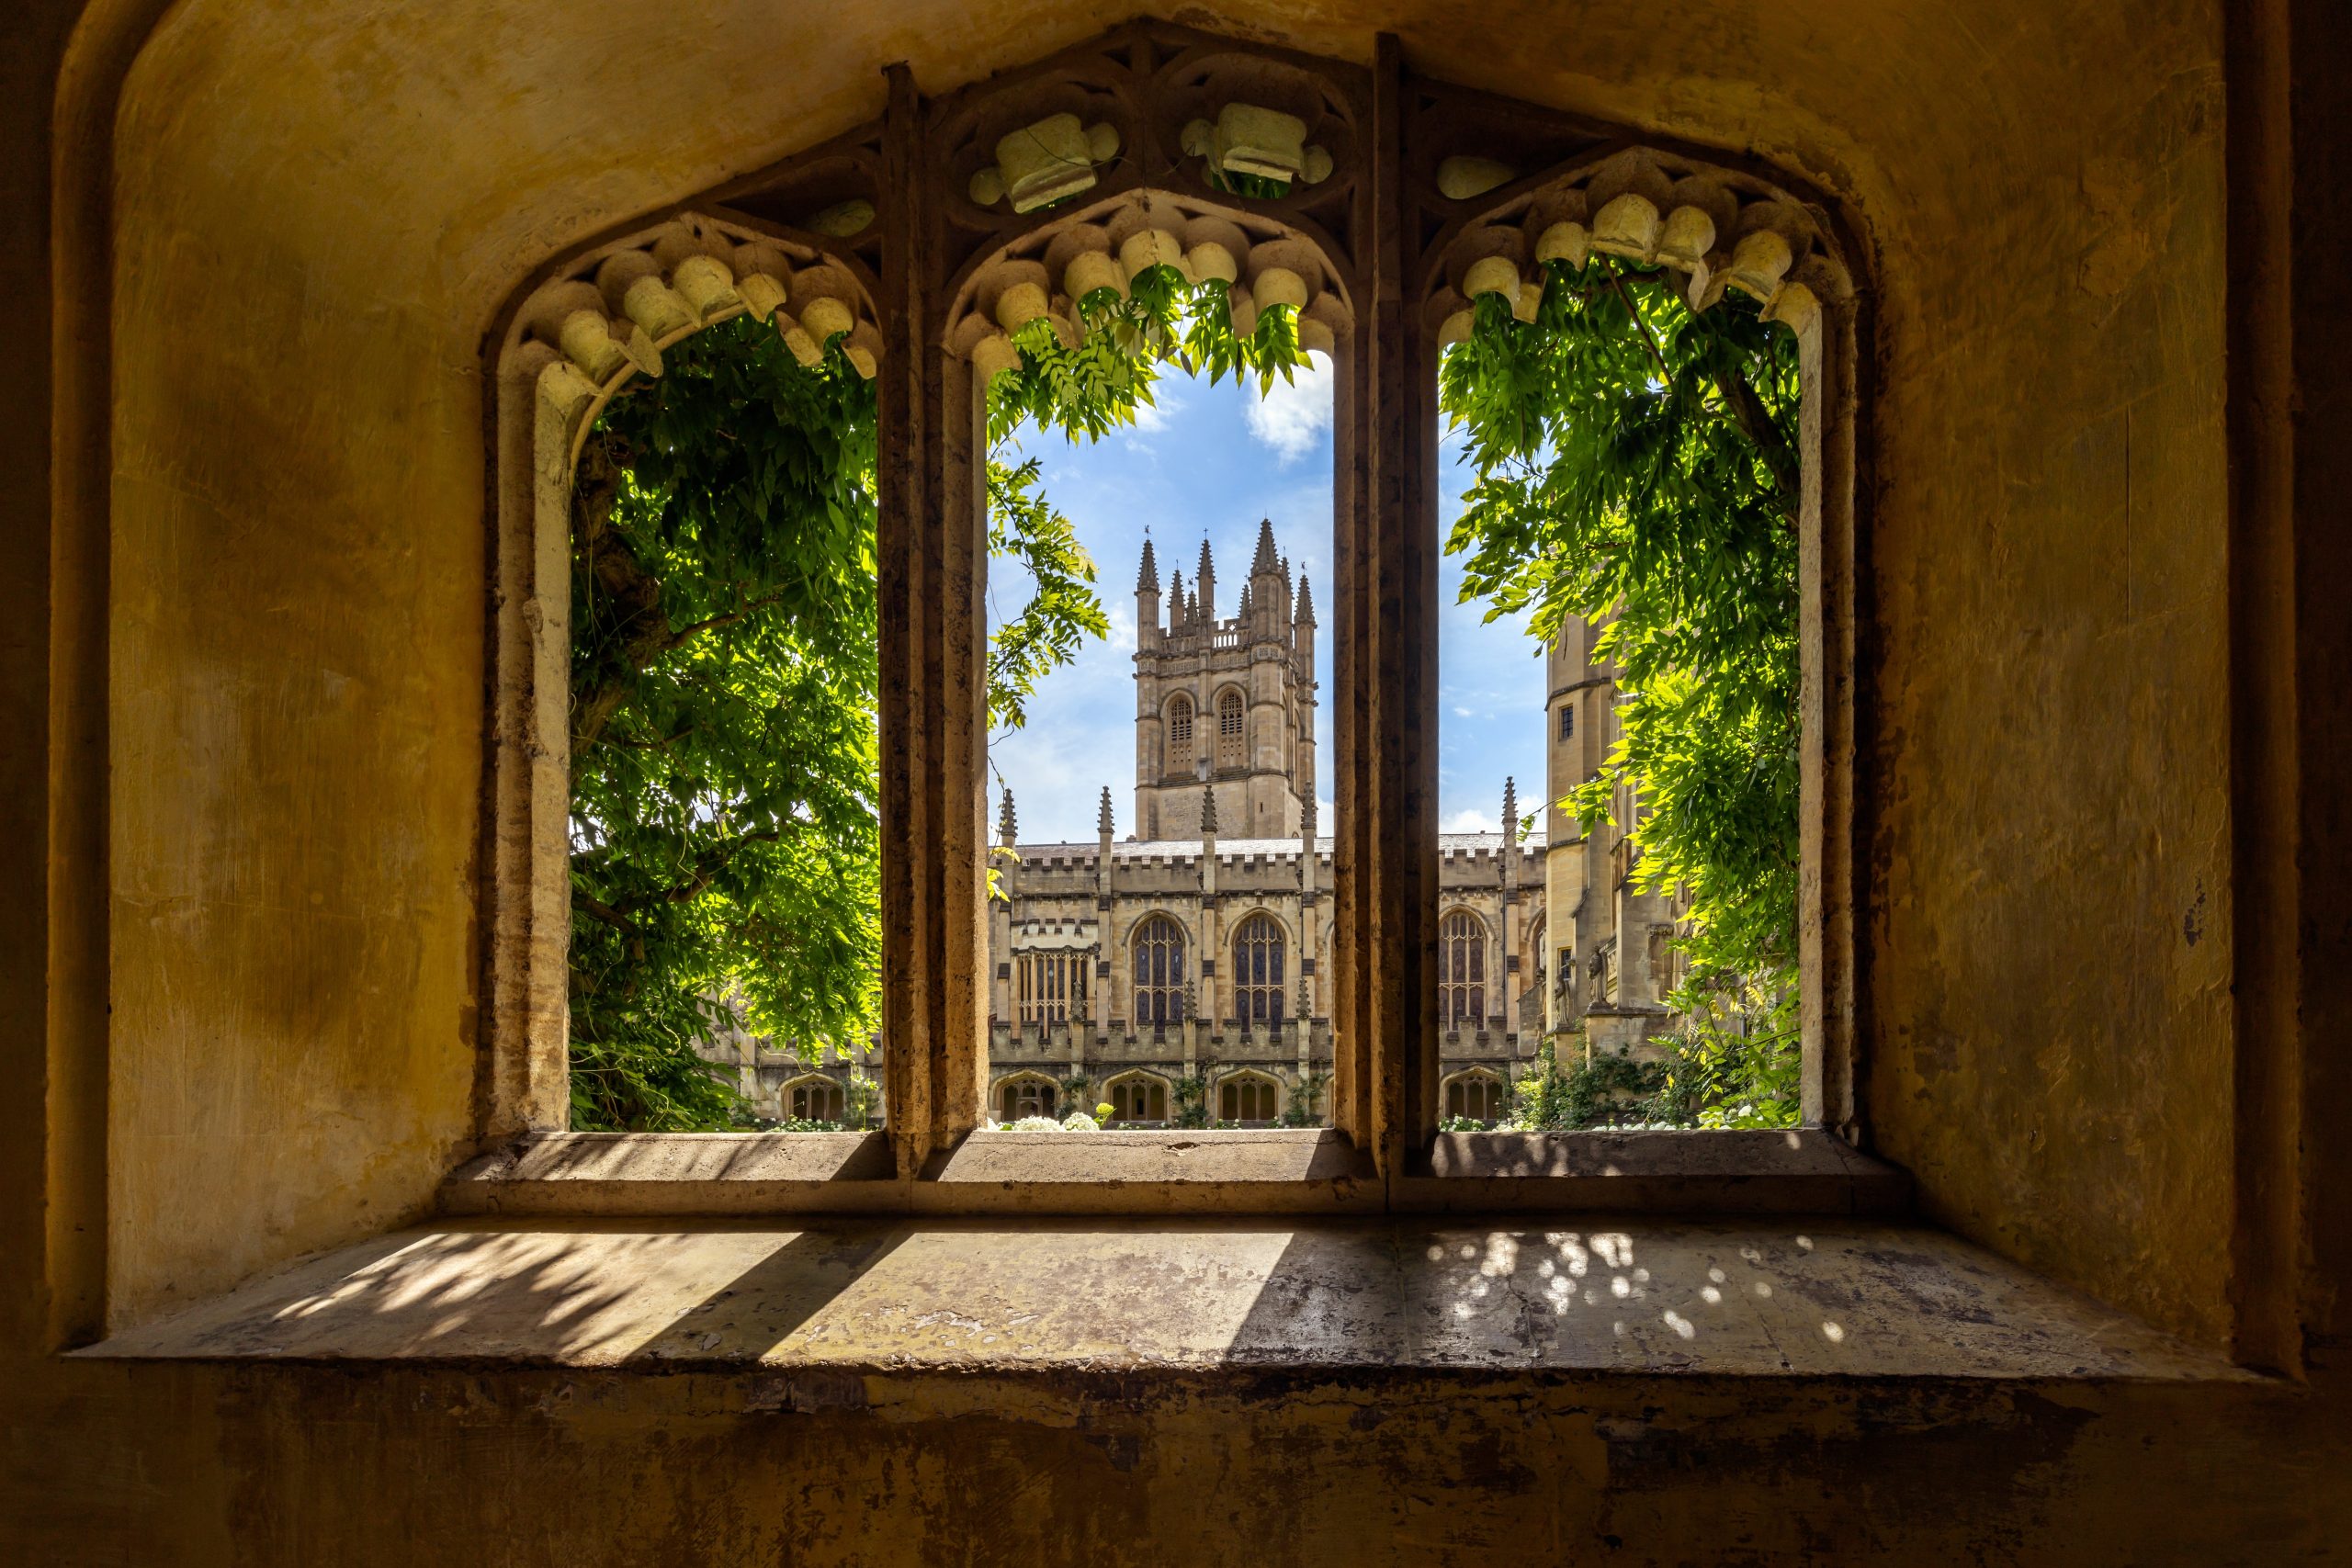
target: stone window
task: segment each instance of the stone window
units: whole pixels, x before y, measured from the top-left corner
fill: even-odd
[[[1181,926],[1166,915],[1152,915],[1138,924],[1131,942],[1134,1007],[1132,1021],[1136,1028],[1159,1032],[1182,1023],[1185,1014],[1185,937]]]
[[[812,1076],[796,1081],[789,1085],[784,1097],[784,1110],[794,1120],[839,1123],[846,1121],[845,1094],[841,1085],[829,1077]]]
[[[1169,1119],[1168,1086],[1161,1080],[1149,1075],[1137,1073],[1114,1079],[1107,1087],[1107,1098],[1114,1110],[1112,1126],[1133,1125],[1164,1122]]]
[[[1204,41],[1186,29],[1147,24],[935,98],[896,72],[884,114],[846,141],[785,161],[545,258],[503,305],[487,351],[496,496],[484,868],[482,1139],[560,1133],[568,1122],[568,729],[565,703],[571,474],[593,423],[691,334],[745,314],[768,322],[803,363],[834,346],[874,386],[882,463],[876,475],[882,833],[880,1012],[887,1127],[902,1169],[919,1170],[1000,1109],[987,1072],[991,863],[978,811],[988,760],[986,398],[993,378],[1019,370],[1040,316],[1067,342],[1073,303],[1158,266],[1226,280],[1236,323],[1278,310],[1333,369],[1336,509],[1353,564],[1322,586],[1338,631],[1327,679],[1336,726],[1316,895],[1336,918],[1306,953],[1232,951],[1234,1011],[1272,1022],[1292,969],[1330,977],[1317,1059],[1332,1073],[1333,1128],[1383,1171],[1430,1136],[1448,1108],[1432,1057],[1443,1031],[1490,1026],[1498,931],[1437,902],[1439,691],[1415,660],[1438,642],[1433,559],[1441,477],[1402,423],[1488,293],[1537,303],[1542,269],[1600,248],[1678,275],[1701,299],[1737,288],[1799,343],[1804,402],[1801,661],[1820,711],[1806,715],[1802,945],[1807,1121],[1855,1128],[1853,706],[1857,295],[1830,206],[1756,169],[1578,127],[1419,76],[1393,52],[1376,66],[1216,40],[1180,87],[1165,63]],[[1023,1022],[1115,1010],[1147,1038],[1193,1022],[1184,928],[1162,915],[1136,929],[1113,1010],[1066,966],[1012,976]],[[1239,674],[1200,714],[1201,686],[1166,699],[1158,760],[1169,773],[1249,764],[1250,682]],[[1078,83],[1108,118],[1083,128],[1090,163],[1005,170],[997,154]],[[1283,127],[1283,178],[1241,189],[1219,184],[1226,109]],[[1589,952],[1563,952],[1554,987],[1614,986]],[[1191,909],[1192,862],[1158,856],[1171,908]],[[1383,979],[1419,953],[1437,958],[1435,987]],[[1267,740],[1303,752],[1315,733],[1300,709]],[[1136,829],[1150,838],[1168,818],[1157,798],[1137,805]],[[1432,194],[1416,170],[1445,164],[1459,190]],[[1186,625],[1220,659],[1228,629]],[[1555,738],[1575,737],[1574,703],[1563,699]]]
[[[1246,765],[1245,708],[1242,694],[1237,690],[1228,688],[1219,694],[1217,702],[1218,736],[1217,750],[1217,765],[1221,768],[1237,768]]]
[[[1248,1125],[1272,1123],[1279,1114],[1279,1087],[1272,1079],[1257,1073],[1244,1072],[1228,1075],[1218,1085],[1218,1120]]]
[[[1487,1015],[1487,931],[1483,920],[1469,910],[1456,910],[1445,918],[1441,928],[1440,962],[1440,1017],[1442,1027],[1449,1031],[1484,1029]]]
[[[1281,1025],[1284,1013],[1285,937],[1282,927],[1270,916],[1261,913],[1250,916],[1239,928],[1234,941],[1235,1014],[1244,1031]]]
[[[1448,1119],[1464,1119],[1490,1124],[1501,1119],[1507,1103],[1504,1085],[1491,1074],[1479,1070],[1464,1074],[1453,1079],[1446,1087],[1446,1115]]]
[[[1085,1016],[1090,952],[1080,951],[1023,952],[1014,956],[1016,1017],[1022,1025],[1059,1025]]]
[[[1058,1086],[1040,1075],[1023,1075],[1005,1080],[999,1086],[997,1098],[1000,1120],[1009,1124],[1029,1117],[1057,1118],[1059,1097]]]

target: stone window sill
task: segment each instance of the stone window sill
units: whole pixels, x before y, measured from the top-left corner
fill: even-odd
[[[1868,1220],[1738,1223],[1607,1219],[1484,1222],[1393,1216],[1377,1218],[1132,1220],[837,1219],[815,1226],[733,1222],[466,1220],[406,1231],[318,1258],[79,1353],[78,1358],[321,1364],[438,1364],[775,1374],[742,1387],[776,1408],[888,1403],[890,1384],[940,1373],[1059,1377],[1130,1400],[1148,1374],[1298,1373],[1325,1383],[1508,1373],[1830,1379],[2255,1381],[2248,1375],[1951,1236],[1918,1225]]]
[[[1042,1214],[1537,1213],[1891,1216],[1908,1212],[1909,1178],[1819,1130],[1440,1134],[1427,1153],[1385,1182],[1345,1135],[1328,1128],[1213,1132],[974,1133],[911,1181],[898,1177],[884,1134],[537,1134],[469,1163],[445,1184],[441,1207],[449,1215],[741,1216],[795,1213]]]

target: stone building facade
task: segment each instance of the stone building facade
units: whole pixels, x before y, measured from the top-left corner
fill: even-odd
[[[1327,983],[1332,942],[1332,840],[1317,833],[1313,594],[1263,522],[1234,615],[1218,615],[1216,566],[1204,541],[1189,584],[1178,570],[1162,585],[1153,544],[1144,543],[1136,585],[1134,832],[1119,838],[1112,789],[1104,785],[1093,841],[1022,841],[1011,790],[1001,800],[989,917],[989,1115],[1001,1122],[1113,1104],[1114,1126],[1165,1124],[1194,1107],[1216,1122],[1320,1124],[1333,1052]],[[1631,843],[1613,825],[1585,834],[1559,800],[1598,771],[1614,736],[1615,672],[1596,649],[1600,626],[1573,620],[1548,651],[1542,721],[1547,736],[1544,805],[1523,835],[1515,780],[1498,781],[1503,830],[1440,835],[1440,1043],[1444,1114],[1490,1122],[1503,1112],[1507,1080],[1546,1034],[1578,1032],[1580,1049],[1638,1045],[1666,1023],[1674,975],[1672,905],[1630,888]],[[873,1055],[814,1067],[740,1034],[714,1047],[764,1114],[838,1121],[848,1110],[853,1065],[878,1077]],[[1633,802],[1620,799],[1614,819],[1630,821]]]

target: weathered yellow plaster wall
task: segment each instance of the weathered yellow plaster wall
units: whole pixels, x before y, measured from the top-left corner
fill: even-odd
[[[111,1271],[117,1320],[416,1207],[464,1130],[475,956],[469,921],[481,639],[478,336],[515,279],[556,245],[784,154],[878,111],[881,62],[904,55],[932,91],[1040,54],[1124,17],[1113,6],[990,9],[917,4],[854,19],[769,6],[702,6],[695,25],[622,3],[428,9],[191,0],[158,28],[127,83],[119,129],[115,491],[115,1162]],[[1918,1170],[1931,1212],[2080,1283],[2211,1337],[2224,1326],[2230,1055],[2223,541],[2219,13],[2183,4],[1984,6],[1962,27],[1945,6],[1701,6],[1667,28],[1639,7],[1530,6],[1495,51],[1493,13],[1443,5],[1255,10],[1228,25],[1352,56],[1391,27],[1419,69],[1774,158],[1847,199],[1879,284],[1872,574],[1883,626],[1871,772],[1883,915],[1868,958],[1876,1027],[1867,1107],[1882,1148]],[[193,1217],[226,1201],[258,1221],[228,1250]],[[207,1149],[208,1181],[188,1181],[180,1150]]]
[[[1619,1540],[1634,1562],[1797,1552],[1897,1561],[2274,1560],[2341,1541],[2346,1391],[2063,1388],[1538,1383],[1057,1391],[976,1409],[956,1387],[855,1390],[620,1374],[93,1367],[51,1359],[60,1246],[98,1223],[119,1323],[419,1210],[468,1129],[483,604],[479,336],[516,277],[554,248],[871,117],[893,58],[935,92],[1123,20],[1114,5],[486,4],[463,7],[186,0],[141,49],[116,119],[110,649],[112,970],[104,1220],[76,1181],[91,1156],[60,1132],[87,1096],[58,1074],[52,915],[97,885],[95,872],[39,893],[61,790],[88,784],[55,750],[49,463],[37,440],[59,393],[32,365],[0,443],[17,483],[0,494],[0,883],[22,893],[0,904],[1,1531],[28,1562],[593,1561],[635,1531],[664,1560],[739,1562],[802,1542],[808,1562],[1232,1559],[1446,1562],[1421,1543],[1508,1539],[1545,1561]],[[1917,1172],[1929,1211],[2036,1267],[2209,1341],[2227,1321],[2233,1176],[2222,393],[2222,0],[1698,0],[1678,6],[1388,3],[1186,8],[1179,19],[1361,58],[1385,27],[1426,72],[1770,157],[1845,200],[1878,288],[1871,555],[1875,634],[1869,1114],[1880,1148]],[[54,146],[50,111],[73,0],[21,0],[0,65],[0,286],[37,315],[103,281],[50,274],[50,170],[87,173],[88,139]],[[2312,1145],[2312,1188],[2345,1157]]]

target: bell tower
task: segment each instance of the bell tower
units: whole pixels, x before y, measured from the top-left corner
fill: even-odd
[[[1173,580],[1164,618],[1157,562],[1151,541],[1146,540],[1137,581],[1136,832],[1141,840],[1197,839],[1202,829],[1204,795],[1214,798],[1220,835],[1232,839],[1296,837],[1315,791],[1315,620],[1310,591],[1280,553],[1269,520],[1263,520],[1235,615],[1220,619],[1216,613],[1216,565],[1204,539],[1191,596]]]

